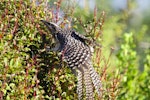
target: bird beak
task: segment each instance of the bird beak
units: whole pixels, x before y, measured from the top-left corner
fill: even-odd
[[[52,34],[57,33],[60,29],[60,27],[56,24],[52,22],[48,22],[44,20],[41,20],[41,22],[43,22],[48,29]]]

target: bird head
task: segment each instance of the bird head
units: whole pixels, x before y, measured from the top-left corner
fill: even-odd
[[[54,37],[56,40],[57,38],[56,34],[57,36],[57,32],[58,33],[62,30],[58,25],[52,22],[48,22],[44,20],[41,20],[50,32]]]

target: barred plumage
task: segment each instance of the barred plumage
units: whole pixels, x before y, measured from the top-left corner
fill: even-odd
[[[92,81],[90,76],[89,71],[88,69],[84,68],[84,82],[86,90],[86,99],[89,100],[94,100],[93,93],[93,86]]]
[[[82,72],[78,70],[77,80],[78,78],[77,85],[77,89],[78,99],[81,100],[83,95],[83,72]]]
[[[91,56],[92,56],[92,52],[90,48],[91,47],[87,45],[86,42],[88,39],[82,35],[81,35],[76,32],[72,30],[61,29],[59,26],[51,22],[43,21],[42,19],[42,21],[47,27],[54,37],[57,43],[56,49],[55,47],[54,50],[59,51],[62,53],[62,56],[74,73],[76,73],[78,81],[77,83],[77,87],[78,99],[81,100],[83,97],[83,83],[84,83],[86,91],[86,99],[88,100],[92,100],[94,99],[93,92],[94,94],[93,89],[95,88],[99,96],[101,95],[101,90],[100,92],[101,84],[100,78],[99,76],[94,69],[92,65]]]

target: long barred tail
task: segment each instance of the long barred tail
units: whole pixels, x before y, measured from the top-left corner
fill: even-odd
[[[86,92],[86,100],[94,100],[93,93],[93,86],[91,78],[90,73],[88,69],[84,68],[83,71],[84,69],[84,81]]]
[[[98,96],[101,96],[102,95],[101,90],[102,85],[100,79],[99,75],[97,73],[93,67],[92,64],[89,63],[88,65],[89,67],[90,75],[92,79],[93,84],[98,94]]]
[[[82,100],[83,92],[83,72],[82,72],[78,70],[77,77],[77,88],[78,100]]]

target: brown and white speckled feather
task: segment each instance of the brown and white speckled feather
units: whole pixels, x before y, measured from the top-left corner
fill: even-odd
[[[84,81],[86,92],[86,99],[89,100],[94,100],[93,93],[93,84],[90,76],[89,71],[88,69],[84,68]]]
[[[87,62],[86,65],[88,67],[90,76],[91,78],[96,91],[98,94],[98,96],[101,96],[102,95],[101,90],[102,86],[99,75],[98,74],[93,67],[91,62]]]
[[[82,100],[83,96],[83,72],[82,72],[78,70],[77,73],[77,89],[78,99],[81,100]]]
[[[94,99],[93,94],[93,88],[95,88],[99,96],[101,95],[101,90],[100,92],[101,85],[100,78],[99,76],[94,69],[94,68],[92,65],[91,59],[92,53],[91,46],[89,46],[86,42],[88,39],[84,36],[72,30],[61,29],[60,27],[53,23],[50,23],[46,21],[42,21],[47,27],[54,37],[59,45],[55,50],[62,52],[62,55],[64,59],[67,63],[70,68],[74,71],[77,71],[77,78],[78,82],[77,83],[77,87],[78,99],[81,100],[82,100],[83,96],[83,83],[84,83],[86,90],[86,99],[88,100],[92,100]]]

